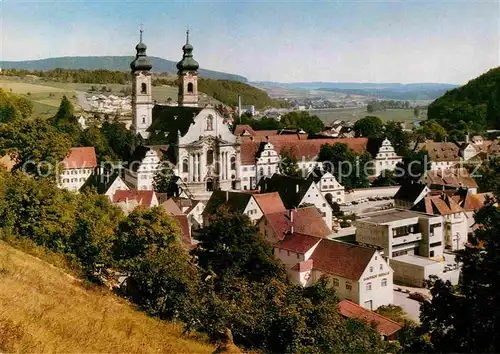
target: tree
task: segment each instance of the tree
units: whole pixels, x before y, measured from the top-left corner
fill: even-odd
[[[108,140],[104,134],[102,129],[95,126],[91,126],[84,130],[80,136],[79,143],[83,146],[94,146],[96,153],[98,161],[112,161],[116,160],[117,156],[114,152],[109,145]]]
[[[373,103],[372,105],[371,103],[367,105],[367,111],[368,113],[372,113],[374,112],[374,108]]]
[[[71,146],[71,141],[67,135],[58,131],[45,120],[37,117],[36,119],[19,121],[13,124],[0,124],[0,154],[4,155],[8,153],[16,161],[13,170],[21,170],[38,178],[52,178],[57,175],[60,170],[60,164],[64,157],[69,153]]]
[[[104,122],[101,129],[104,135],[107,139],[109,147],[111,148],[115,155],[125,161],[129,160],[134,149],[138,144],[135,138],[133,133],[125,127],[124,123],[114,123]]]
[[[74,114],[74,108],[72,104],[65,95],[63,96],[57,113],[51,120],[53,126],[57,128],[60,131],[68,134],[72,139],[74,143],[78,142],[81,132],[81,128]]]
[[[292,176],[299,176],[300,174],[299,168],[297,163],[297,159],[295,158],[294,147],[283,147],[280,152],[279,170],[281,174]]]
[[[281,125],[285,128],[297,129],[301,129],[308,133],[316,133],[320,132],[324,130],[324,124],[318,116],[312,115],[305,111],[293,111],[283,115],[280,121]]]
[[[322,145],[317,160],[323,162],[324,168],[335,176],[338,182],[345,186],[347,188],[356,188],[368,186],[368,175],[371,174],[366,167],[370,165],[371,157],[368,153],[357,154],[350,149],[346,144],[341,143],[337,143],[333,145],[326,144]]]
[[[153,187],[156,192],[161,193],[166,193],[171,196],[178,194],[177,189],[177,183],[176,185],[177,178],[174,173],[172,166],[168,160],[162,160],[161,163],[160,168],[153,177]]]
[[[368,116],[357,121],[356,121],[353,128],[357,137],[380,138],[383,136],[383,124],[380,118],[372,116]]]
[[[424,174],[428,169],[429,160],[427,152],[423,151],[416,152],[414,151],[409,151],[407,155],[403,156],[402,162],[398,163],[396,167],[394,176],[396,179],[397,184],[412,183],[417,182]]]
[[[0,89],[0,123],[6,123],[14,121],[21,118],[25,119],[31,116],[33,112],[33,103],[29,100],[22,96],[6,92],[2,89]]]
[[[394,171],[390,170],[383,170],[377,178],[373,181],[372,185],[377,187],[388,186],[393,186],[397,185],[397,183],[394,176]]]
[[[444,128],[438,123],[434,120],[427,120],[422,122],[420,126],[416,132],[417,135],[421,141],[427,139],[433,140],[439,142],[445,141],[449,135]]]
[[[263,281],[267,279],[286,279],[286,273],[281,263],[275,259],[272,253],[272,247],[267,243],[254,225],[252,225],[248,216],[240,214],[230,214],[221,206],[210,220],[208,227],[204,227],[196,237],[199,242],[193,253],[197,258],[199,266],[206,271],[216,273],[219,283],[235,276],[253,281]]]
[[[414,111],[414,114],[415,118],[419,118],[420,116],[420,107],[415,107],[413,113]]]
[[[394,121],[388,121],[384,126],[384,134],[386,138],[390,141],[396,152],[400,156],[406,156],[408,153],[408,148],[411,140],[410,134],[404,131],[399,123]]]
[[[170,218],[162,208],[158,207],[147,209],[138,207],[123,220],[119,224],[117,232],[117,238],[113,251],[115,258],[119,260],[123,267],[127,268],[144,258],[148,253],[156,249],[164,248],[171,244],[176,242],[180,243],[180,237],[177,224]]]

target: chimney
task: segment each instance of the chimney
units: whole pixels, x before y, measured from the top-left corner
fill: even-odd
[[[241,97],[242,96],[238,95],[238,115],[240,118],[242,113],[241,112],[242,108],[241,101]]]

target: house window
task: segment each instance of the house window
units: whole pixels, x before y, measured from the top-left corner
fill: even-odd
[[[236,157],[232,156],[230,160],[231,168],[232,170],[236,170]]]
[[[333,285],[333,286],[338,287],[339,287],[339,280],[338,278],[334,278],[332,279]]]
[[[380,264],[380,268],[378,269],[383,270],[383,264]]]
[[[188,172],[188,168],[189,164],[188,163],[188,159],[183,159],[182,166],[182,171],[183,173],[187,173]]]
[[[371,283],[372,282],[368,282],[367,284],[366,282],[366,291],[371,291],[372,288]]]
[[[369,269],[371,274],[373,271],[373,266],[372,267],[371,265]]]
[[[352,290],[352,286],[350,281],[346,281],[345,286],[346,290]]]
[[[387,285],[387,278],[383,278],[381,281],[381,285],[382,287],[386,287]]]

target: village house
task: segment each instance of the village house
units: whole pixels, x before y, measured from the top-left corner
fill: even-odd
[[[77,193],[85,183],[92,175],[97,167],[97,159],[94,147],[76,147],[71,149],[70,153],[62,161],[63,168],[59,180],[59,185],[60,187]]]
[[[275,257],[282,260],[292,281],[303,286],[309,286],[313,284],[322,276],[327,276],[339,299],[348,299],[370,310],[374,310],[380,306],[391,304],[393,300],[393,271],[378,251],[372,247],[365,247],[295,232],[288,235],[281,241],[273,245]]]
[[[152,190],[117,190],[113,196],[112,203],[120,207],[125,214],[128,214],[133,211],[136,207],[141,206],[147,208],[151,208],[159,205],[158,199],[156,193]]]
[[[286,209],[291,209],[306,205],[314,205],[320,212],[329,229],[332,229],[332,209],[316,184],[311,178],[307,180],[299,177],[294,177],[277,174],[275,174],[270,178],[263,178],[259,183],[260,190],[265,193],[274,192],[278,192],[281,199]]]
[[[252,194],[247,192],[227,191],[214,191],[207,203],[202,214],[204,227],[208,226],[210,222],[210,216],[214,215],[220,206],[224,206],[231,214],[244,214],[248,216],[253,223],[255,223],[262,217],[263,213],[256,200]]]
[[[431,170],[441,169],[441,170],[456,166],[461,160],[459,147],[455,143],[449,142],[438,142],[429,141],[422,143],[418,144],[417,151],[426,151],[428,155],[429,159],[429,166]]]
[[[394,197],[394,207],[402,209],[410,209],[426,196],[431,190],[427,185],[419,183],[404,183],[397,191]]]
[[[318,168],[314,170],[309,174],[308,179],[312,179],[316,184],[318,188],[329,204],[335,202],[339,204],[344,203],[345,199],[345,190],[344,186],[339,183],[334,175],[329,172],[322,170]]]
[[[394,148],[389,140],[386,138],[384,139],[369,139],[367,147],[368,152],[372,155],[373,176],[378,176],[385,170],[391,171],[395,171],[396,167],[398,163],[402,162],[402,156],[397,155]]]
[[[446,190],[450,189],[455,190],[462,188],[467,188],[471,194],[476,194],[478,186],[476,181],[471,176],[466,168],[462,167],[448,167],[450,168],[429,170],[424,173],[420,179],[420,183],[426,184],[428,186],[432,189],[442,190]]]
[[[118,172],[105,173],[101,173],[99,167],[94,174],[84,183],[80,190],[91,189],[95,190],[99,194],[106,196],[111,202],[113,199],[113,197],[116,191],[121,190],[130,190],[129,186],[125,182],[120,176]]]

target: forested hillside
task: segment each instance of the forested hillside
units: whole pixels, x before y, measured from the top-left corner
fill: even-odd
[[[428,119],[434,119],[446,129],[453,130],[459,129],[464,131],[479,132],[489,129],[496,128],[500,128],[500,67],[497,67],[478,77],[470,81],[464,86],[451,90],[433,102],[428,108]]]
[[[244,106],[253,105],[258,109],[272,106],[273,107],[286,107],[287,102],[271,99],[266,92],[242,82],[239,82],[227,80],[222,80],[200,79],[198,85],[198,89],[202,92],[226,104],[226,105],[235,106],[238,104],[238,95],[240,95]]]
[[[0,65],[2,69],[18,69],[42,71],[52,70],[58,68],[77,70],[81,69],[90,70],[100,70],[105,69],[115,71],[129,71],[130,62],[135,58],[132,56],[79,56],[77,57],[64,57],[48,58],[44,59],[12,62],[6,61],[1,61]],[[198,71],[201,77],[215,79],[221,79],[248,82],[247,78],[239,75],[209,70],[201,68]],[[176,66],[176,62],[157,57],[150,56],[153,67],[152,72],[166,72],[173,74],[177,72]],[[179,53],[180,60],[182,53]]]

